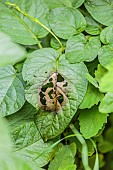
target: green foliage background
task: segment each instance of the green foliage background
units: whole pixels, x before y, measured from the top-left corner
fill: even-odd
[[[113,155],[113,78],[113,19],[112,15],[113,11],[113,1],[111,0],[32,0],[4,0],[0,0],[0,118],[0,167],[4,170],[16,169],[37,170],[85,170],[113,170],[113,165],[112,161]],[[40,108],[39,95],[40,88],[50,75],[57,71],[68,82],[67,93],[68,102],[56,113],[48,110],[45,111]]]

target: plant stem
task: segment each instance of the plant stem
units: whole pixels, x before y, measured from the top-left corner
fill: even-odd
[[[11,2],[7,2],[4,4],[6,4],[13,7],[18,11],[21,13],[25,16],[37,23],[44,28],[52,35],[53,35],[53,37],[57,40],[60,45],[62,49],[64,49],[62,43],[61,42],[55,34],[48,28],[43,24],[36,18],[35,18],[24,12],[15,4],[9,3]],[[41,44],[39,45],[38,43],[40,49],[41,48],[42,48]]]

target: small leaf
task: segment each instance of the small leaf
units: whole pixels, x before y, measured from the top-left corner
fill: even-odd
[[[77,110],[78,106],[81,102],[85,94],[87,87],[87,81],[85,78],[85,73],[87,73],[87,71],[86,67],[83,63],[71,64],[65,59],[65,55],[61,55],[60,58],[58,52],[51,48],[44,48],[31,53],[27,60],[25,62],[23,68],[23,77],[25,81],[27,81],[26,97],[27,101],[33,105],[38,111],[38,113],[36,117],[36,124],[41,134],[46,141],[49,138],[53,138],[53,137],[58,135],[63,132],[75,114]]]
[[[97,82],[88,72],[85,76],[89,82],[97,88],[99,87]]]
[[[0,33],[0,66],[8,65],[10,65],[8,64],[13,65],[25,59],[26,57],[26,53],[25,49],[21,46],[16,44],[17,43],[13,43],[9,37],[1,32]]]
[[[99,106],[99,111],[103,113],[109,113],[113,112],[113,91],[111,94],[111,92],[107,92],[109,93],[106,93],[104,98],[102,100]]]
[[[49,23],[51,28],[55,34],[61,38],[66,39],[71,38],[69,37],[75,34],[77,34],[83,31],[84,31],[86,24],[85,18],[83,16],[77,9],[73,9],[64,7],[60,8],[56,8],[51,11],[49,17]]]
[[[79,107],[81,109],[90,108],[94,105],[96,104],[96,106],[99,102],[100,101],[101,101],[104,96],[102,93],[100,93],[98,89],[93,86],[94,85],[89,84],[86,94],[82,102]]]
[[[93,60],[97,57],[98,51],[101,45],[100,42],[99,37],[89,37],[87,40],[87,36],[86,38],[82,33],[78,35],[76,35],[68,39],[66,46],[66,57],[69,61],[71,63],[79,62],[83,61],[87,61],[88,62]]]
[[[86,0],[85,2],[85,6],[88,11],[95,20],[103,24],[104,25],[108,26],[112,24],[113,22],[112,14],[113,10],[112,5],[112,1],[108,0],[109,1],[103,0],[98,0],[100,1],[96,0]]]
[[[106,69],[99,64],[98,63],[97,70],[95,70],[95,79],[99,84],[101,80],[101,79],[107,71]]]
[[[88,139],[96,135],[101,128],[102,128],[103,124],[107,122],[107,116],[109,115],[105,114],[99,112],[97,107],[95,106],[90,109],[89,110],[87,109],[80,112],[79,120],[80,124],[79,122],[80,126],[80,130],[83,135],[86,139]]]
[[[69,170],[71,167],[71,170],[76,170],[76,165],[74,165],[74,157],[69,147],[70,146],[63,146],[63,147],[59,149],[59,150],[56,154],[54,158],[50,163],[49,168],[48,170]]]
[[[4,67],[0,67],[0,111],[1,117],[9,115],[14,113],[20,109],[23,105],[25,102],[24,92],[24,88],[22,83],[18,77],[16,77],[16,74],[14,68],[11,66],[2,66]]]
[[[103,44],[113,44],[113,35],[112,37],[113,33],[113,25],[110,25],[110,26],[103,29],[100,34],[100,39]]]
[[[93,35],[97,35],[100,34],[101,30],[101,28],[99,24],[100,23],[98,23],[90,16],[86,16],[85,19],[86,19],[86,23],[87,23],[85,31],[89,34]]]
[[[113,69],[109,70],[101,79],[100,84],[99,82],[100,89],[99,87],[100,91],[105,92],[113,92],[113,78],[112,80],[113,74]]]
[[[112,58],[113,54],[113,44],[109,44],[111,45],[105,45],[101,47],[98,53],[98,58],[100,63],[104,68],[108,69],[111,64],[112,62],[113,64],[113,56]]]
[[[52,48],[56,49],[60,49],[61,47],[57,40],[54,38],[52,38],[50,43]],[[64,47],[66,46],[66,41],[62,39],[60,40]]]
[[[88,156],[90,156],[94,154],[95,150],[93,143],[91,142],[92,141],[87,139],[86,142],[88,149]]]

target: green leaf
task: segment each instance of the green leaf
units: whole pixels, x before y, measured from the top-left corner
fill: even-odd
[[[95,150],[94,146],[91,140],[89,139],[87,139],[86,142],[88,149],[88,156],[90,156],[94,154]]]
[[[97,70],[95,70],[95,79],[99,84],[101,80],[101,79],[107,71],[106,69],[99,64],[98,63]]]
[[[11,36],[13,40],[14,41],[21,44],[27,45],[31,45],[36,44],[39,42],[36,37],[41,38],[48,34],[48,31],[43,28],[39,25],[33,21],[27,18],[28,17],[22,17],[24,16],[15,10],[12,10],[8,8],[2,4],[0,4],[0,30]],[[46,21],[46,16],[48,13],[48,8],[44,2],[43,4],[43,0],[34,0],[32,1],[28,0],[24,1],[20,0],[17,0],[16,3],[22,10],[33,17],[38,18],[44,25],[48,26],[47,19]]]
[[[20,109],[23,105],[25,101],[24,92],[24,88],[22,83],[18,77],[16,75],[14,68],[11,66],[2,66],[4,67],[0,67],[0,115],[1,113],[0,117],[6,116],[12,114]]]
[[[101,28],[99,24],[100,23],[98,23],[90,16],[86,16],[85,19],[86,19],[86,23],[87,23],[85,31],[89,34],[93,35],[97,35],[100,34],[101,30]]]
[[[52,48],[56,49],[56,50],[61,48],[60,44],[58,42],[55,38],[51,38],[51,39],[50,43]],[[60,40],[63,46],[65,47],[66,45],[66,41],[62,39]]]
[[[72,7],[77,8],[81,6],[84,2],[86,0],[78,0],[74,1],[76,0],[71,0],[72,4]]]
[[[7,64],[13,65],[25,59],[26,52],[24,48],[23,47],[12,42],[12,40],[6,35],[1,32],[0,33],[0,66],[9,65]]]
[[[69,37],[75,34],[77,34],[83,31],[84,31],[85,27],[86,27],[86,23],[85,19],[81,13],[76,9],[66,8],[67,7],[64,7],[60,8],[56,8],[51,11],[49,15],[49,23],[51,28],[55,34],[61,38],[66,39],[71,38]]]
[[[30,104],[27,102],[26,102],[22,108],[17,112],[14,114],[10,115],[6,117],[8,121],[8,125],[12,128],[10,129],[13,129],[26,122],[29,122],[34,120],[34,116],[37,112],[35,108]]]
[[[107,122],[107,118],[108,114],[104,114],[99,112],[98,109],[99,108],[95,106],[90,109],[87,109],[80,112],[79,121],[80,126],[80,130],[83,135],[86,139],[88,139],[96,135],[101,128],[102,128],[103,124]]]
[[[70,63],[81,62],[81,61],[85,61],[89,62],[93,60],[97,57],[98,51],[101,46],[100,41],[98,36],[96,37],[85,37],[82,33],[78,35],[76,35],[68,39],[66,46],[66,57],[69,61]]]
[[[100,63],[104,68],[108,69],[111,63],[113,63],[113,56],[112,58],[113,54],[113,44],[109,44],[111,45],[105,45],[102,47],[100,49],[98,53],[98,58]]]
[[[50,163],[49,168],[48,170],[71,170],[69,169],[73,170],[76,170],[76,165],[74,165],[74,157],[71,150],[70,149],[68,145],[66,146],[64,146],[61,148],[59,150],[56,154],[54,158]]]
[[[35,170],[36,168],[37,167],[42,167],[46,165],[52,158],[54,154],[55,150],[56,149],[52,149],[48,151],[47,152],[47,148],[51,146],[54,142],[55,141],[52,141],[44,143],[44,142],[41,137],[40,134],[35,125],[34,122],[27,122],[25,123],[24,123],[19,126],[12,131],[12,136],[14,148],[13,150],[13,154],[17,156],[17,157],[30,163],[30,164]],[[44,154],[44,150],[46,150],[45,152]],[[43,151],[43,155],[42,153]]]
[[[113,32],[113,25],[110,25],[110,26],[103,29],[100,34],[100,39],[103,44],[113,44],[113,36],[112,38]]]
[[[99,90],[93,86],[94,85],[89,84],[86,94],[82,102],[79,107],[81,109],[90,108],[94,105],[96,104],[96,106],[99,102],[100,101],[101,101],[104,96],[100,91],[99,93]]]
[[[18,159],[13,155],[12,157],[11,152],[11,148],[12,144],[9,134],[7,123],[4,119],[0,119],[0,168],[4,170],[14,170],[12,169],[21,170],[34,170],[32,169],[31,169],[30,165],[27,165],[29,164],[20,159]],[[41,170],[40,168],[39,170]]]
[[[29,163],[26,162],[13,156],[12,158],[11,155],[7,155],[3,158],[6,160],[1,160],[0,158],[0,163],[1,167],[0,165],[1,169],[6,170],[14,170],[12,169],[21,170],[36,170],[36,169],[31,168],[30,164],[29,166]],[[44,170],[42,169],[38,169],[37,167],[37,170],[41,170]]]
[[[113,78],[113,69],[111,70],[109,70],[101,79],[100,84],[99,82],[100,90],[100,91],[105,92],[113,92],[113,81],[112,76]]]
[[[11,140],[9,134],[9,132],[7,128],[7,123],[5,119],[0,119],[0,160],[2,158],[2,154],[9,154],[11,150]]]
[[[61,55],[59,59],[59,54],[54,49],[48,48],[44,48],[31,53],[27,60],[25,62],[23,68],[23,77],[26,82],[27,80],[28,86],[26,92],[26,97],[27,101],[33,105],[38,111],[36,122],[36,124],[41,134],[45,139],[54,137],[62,133],[69,123],[77,110],[78,106],[81,102],[86,92],[87,86],[87,81],[85,78],[85,73],[87,73],[87,69],[83,63],[71,64],[65,59],[65,55]],[[55,110],[51,111],[51,109],[45,108],[45,110],[41,107],[39,98],[40,96],[40,89],[45,81],[48,80],[51,75],[56,74],[56,72],[60,74],[67,82],[66,93],[66,102],[61,108],[56,111]],[[50,100],[46,101],[46,105],[48,104]]]
[[[86,0],[85,2],[85,6],[88,11],[94,19],[104,25],[108,26],[112,24],[113,23],[113,19],[112,16],[113,10],[112,5],[113,5],[112,1],[102,0],[97,1],[99,0]]]
[[[86,74],[85,75],[85,76],[90,83],[95,87],[98,88],[99,87],[97,81],[94,79],[96,78],[94,78],[88,73]]]
[[[107,92],[109,93],[106,93],[104,98],[102,100],[99,106],[99,111],[103,113],[109,113],[113,112],[113,91],[111,94],[111,92]]]
[[[54,0],[50,1],[52,0],[44,0],[49,7],[51,9],[59,7],[72,7],[77,8],[83,4],[84,0],[75,0],[77,1],[71,0],[64,0],[66,1],[62,0],[57,0],[59,1]]]

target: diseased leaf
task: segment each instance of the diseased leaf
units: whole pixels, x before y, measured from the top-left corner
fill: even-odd
[[[23,77],[26,82],[27,80],[28,86],[26,92],[26,98],[30,104],[31,103],[38,111],[38,112],[36,120],[36,124],[42,136],[46,139],[51,138],[60,134],[67,126],[76,112],[76,111],[84,96],[87,88],[87,82],[85,78],[85,73],[87,73],[87,70],[84,64],[82,63],[73,64],[69,64],[68,60],[65,59],[65,55],[61,55],[59,58],[59,54],[54,49],[48,48],[44,48],[46,49],[41,49],[34,52],[30,54],[30,55],[24,64],[23,69]]]
[[[48,163],[52,158],[55,151],[55,149],[47,150],[48,147],[52,145],[54,141],[52,143],[52,141],[44,143],[44,142],[41,137],[40,134],[35,125],[34,122],[27,122],[22,124],[13,130],[12,135],[14,148],[13,151],[15,152],[13,152],[17,157],[22,159],[30,163],[33,168],[36,169],[37,166],[42,167]]]
[[[16,75],[14,68],[11,66],[2,66],[4,67],[0,67],[0,117],[3,117],[14,113],[20,109],[23,105],[25,101],[24,92],[24,88],[22,83],[18,77]]]
[[[103,113],[109,113],[113,112],[113,91],[111,94],[111,92],[107,92],[109,93],[106,93],[104,98],[102,100],[99,106],[99,111]]]
[[[85,31],[89,34],[93,35],[97,35],[100,34],[101,30],[101,28],[99,24],[100,23],[97,23],[91,16],[87,16],[85,17],[87,25],[86,26]]]
[[[113,44],[109,44],[111,45],[105,45],[102,47],[100,49],[98,53],[98,58],[100,63],[104,68],[108,69],[111,64],[112,62],[113,64],[113,56],[112,58],[113,54]]]
[[[70,150],[69,146],[63,146],[63,147],[59,149],[59,150],[56,154],[54,158],[51,162],[49,166],[49,169],[47,170],[67,170],[71,169],[72,170],[76,170],[76,165],[74,163],[74,157],[71,150]]]
[[[14,43],[12,41],[9,37],[1,32],[0,33],[0,66],[11,65],[13,65],[25,59],[26,57],[26,53],[25,49],[21,46]]]
[[[69,61],[71,63],[79,62],[83,61],[87,61],[88,62],[93,60],[97,57],[98,51],[101,45],[100,42],[98,35],[97,37],[85,37],[82,33],[77,35],[76,35],[68,39],[66,46],[66,57]]]
[[[18,43],[26,45],[30,45],[37,44],[38,42],[37,38],[41,38],[47,35],[48,33],[48,31],[43,28],[39,25],[33,21],[24,16],[15,10],[10,9],[1,3],[0,6],[0,30],[9,35],[12,37],[13,41]],[[47,24],[46,16],[48,13],[48,8],[44,2],[42,1],[44,0],[32,0],[34,1],[28,0],[24,1],[20,0],[17,0],[16,3],[20,8],[22,10],[33,17],[37,18],[38,19],[48,27],[48,22]],[[12,2],[11,0],[9,1]]]
[[[98,0],[100,1],[96,0],[86,0],[85,2],[85,6],[86,8],[93,18],[102,24],[108,26],[112,24],[113,22],[113,16],[112,18],[113,8],[112,9],[113,2],[110,0]]]
[[[76,9],[66,8],[67,7],[64,7],[60,8],[56,8],[51,11],[49,15],[49,23],[51,28],[55,34],[61,38],[66,39],[70,38],[70,36],[77,34],[83,31],[84,31],[85,27],[86,27],[86,23],[85,19],[81,13]]]
[[[79,107],[81,109],[90,108],[94,105],[96,104],[96,106],[99,102],[100,101],[101,101],[104,96],[100,91],[99,93],[99,90],[93,86],[94,85],[89,84],[87,91],[83,100]]]
[[[98,109],[99,108],[95,106],[90,109],[87,109],[80,112],[79,121],[80,126],[80,130],[83,135],[86,139],[88,139],[96,135],[101,128],[102,128],[103,124],[107,122],[107,118],[108,114],[104,114],[99,112]]]

